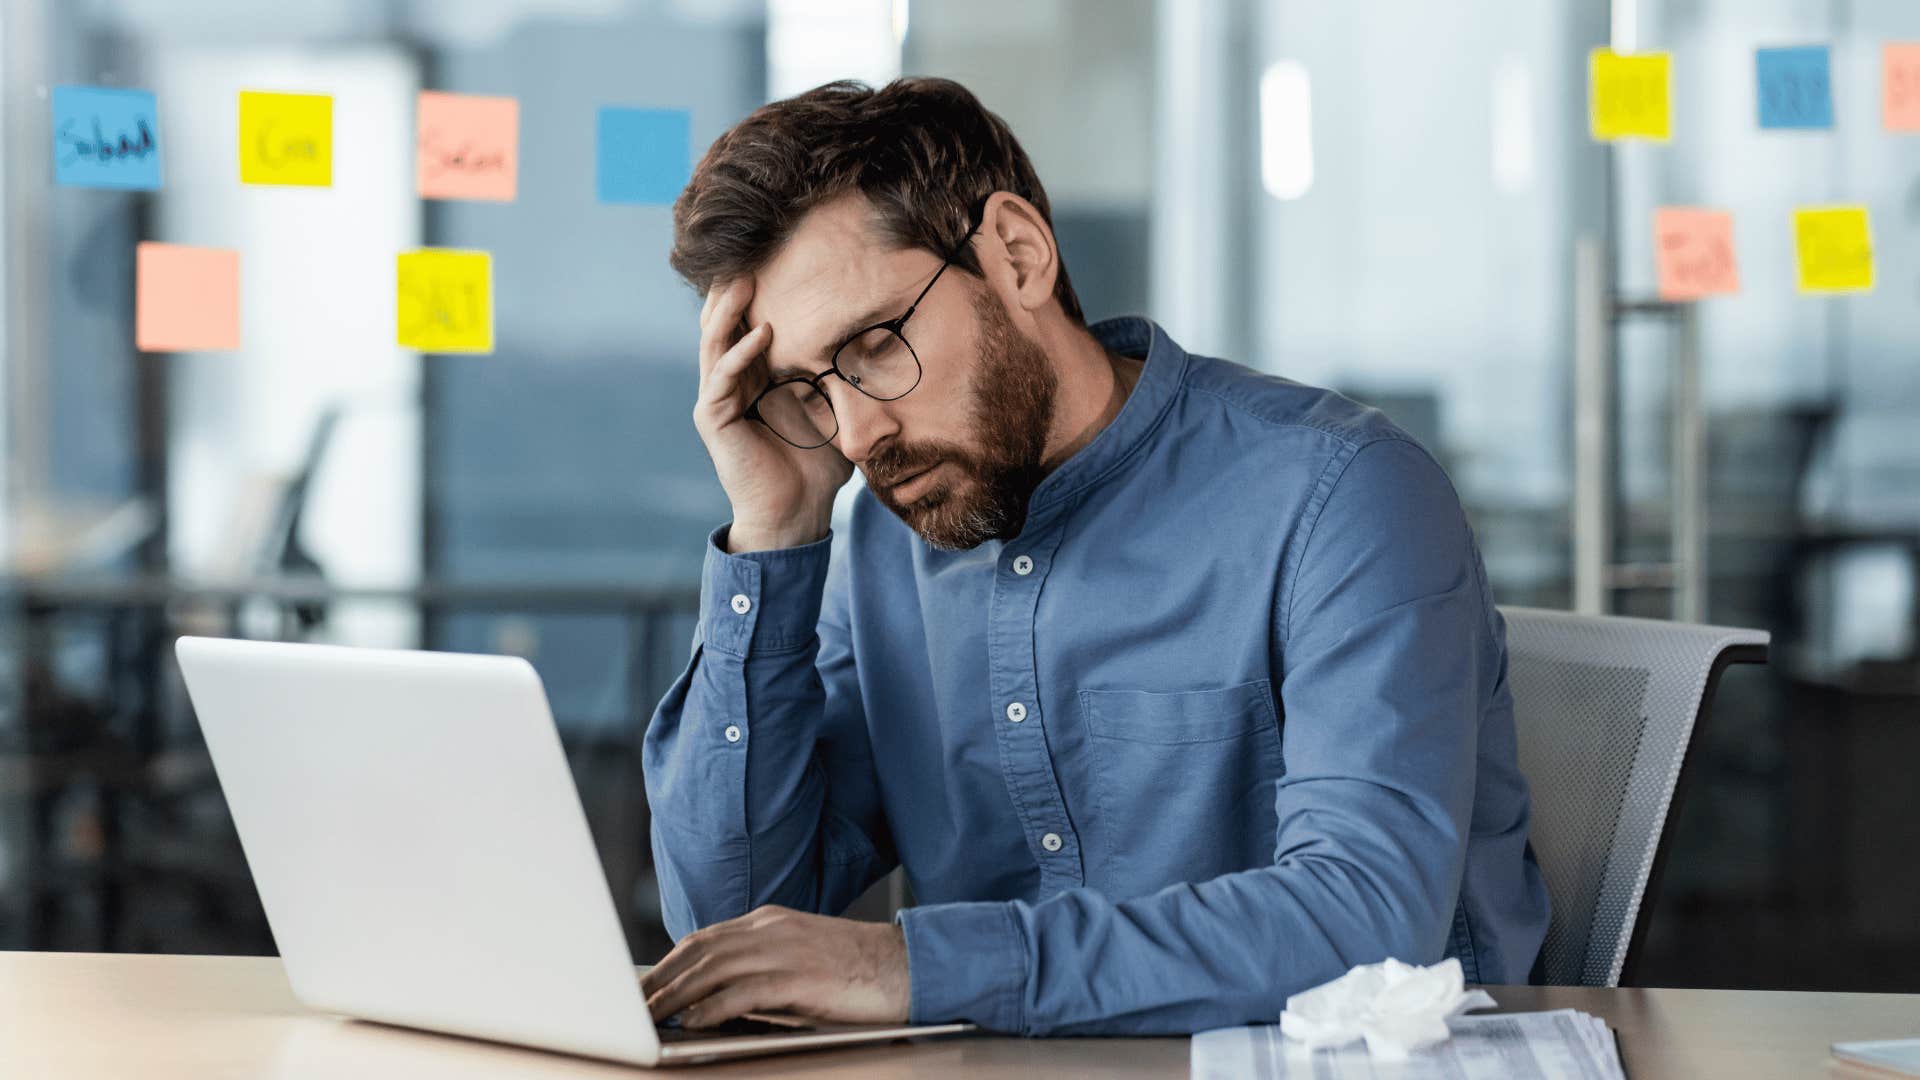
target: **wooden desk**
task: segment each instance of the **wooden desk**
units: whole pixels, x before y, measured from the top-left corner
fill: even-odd
[[[0,1075],[62,1080],[263,1077],[285,1080],[334,1077],[487,1080],[514,1078],[635,1078],[639,1069],[308,1014],[295,1003],[276,959],[88,954],[0,953]],[[1781,992],[1495,987],[1489,989],[1507,1010],[1580,1007],[1617,1027],[1631,1080],[1855,1076],[1830,1060],[1827,1046],[1837,1040],[1920,1036],[1920,995],[1830,994]],[[1188,1074],[1186,1039],[1036,1039],[974,1037],[771,1058],[678,1070],[695,1076],[919,1077],[1176,1077]]]

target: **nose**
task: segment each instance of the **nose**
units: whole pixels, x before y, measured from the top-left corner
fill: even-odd
[[[881,441],[898,433],[899,426],[884,403],[854,389],[842,380],[829,379],[826,386],[836,414],[839,429],[834,441],[837,448],[852,464],[861,465],[871,456],[873,450]]]

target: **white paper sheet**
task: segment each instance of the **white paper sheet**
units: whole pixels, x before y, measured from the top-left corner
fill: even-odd
[[[1246,1076],[1265,1080],[1337,1080],[1348,1077],[1385,1080],[1423,1080],[1428,1077],[1465,1080],[1626,1080],[1613,1034],[1599,1018],[1573,1009],[1548,1012],[1460,1016],[1447,1022],[1453,1036],[1446,1042],[1414,1053],[1409,1061],[1397,1065],[1371,1061],[1363,1043],[1309,1053],[1302,1045],[1282,1038],[1277,1024],[1221,1029],[1196,1034],[1191,1043],[1191,1076],[1197,1080],[1229,1080]]]

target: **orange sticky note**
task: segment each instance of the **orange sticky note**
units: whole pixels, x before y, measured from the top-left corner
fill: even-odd
[[[418,95],[416,133],[418,194],[426,198],[511,201],[516,197],[518,104],[515,98],[427,92]]]
[[[398,343],[404,347],[431,353],[490,353],[493,348],[493,324],[491,260],[488,252],[429,248],[399,254],[397,268],[397,313]]]
[[[1794,212],[1797,265],[1797,281],[1800,291],[1808,293],[1841,293],[1870,291],[1874,284],[1875,271],[1868,209],[1863,206],[1797,208]]]
[[[1883,119],[1887,131],[1901,133],[1920,133],[1920,43],[1888,43],[1883,48]]]
[[[1664,207],[1656,210],[1654,221],[1656,257],[1660,298],[1669,301],[1689,301],[1712,295],[1730,295],[1740,291],[1734,245],[1732,216],[1729,212],[1687,207]]]
[[[239,93],[239,155],[242,184],[313,186],[331,186],[332,112],[333,99],[330,95],[245,91]]]
[[[235,250],[196,247],[144,241],[136,249],[136,345],[144,351],[236,350],[240,344],[239,253]]]

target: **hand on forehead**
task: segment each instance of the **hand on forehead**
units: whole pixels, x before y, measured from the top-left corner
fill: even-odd
[[[752,276],[753,293],[744,315],[746,328],[772,322],[774,333],[769,362],[775,368],[825,369],[832,349],[860,329],[902,315],[921,284],[939,267],[935,257],[917,248],[889,248],[868,225],[863,207],[843,200],[818,207],[807,215],[785,245]]]

